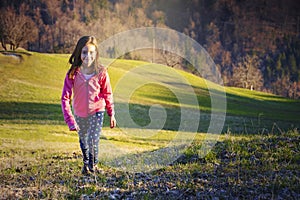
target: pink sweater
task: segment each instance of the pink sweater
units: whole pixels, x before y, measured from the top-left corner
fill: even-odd
[[[64,117],[65,121],[70,128],[75,126],[76,122],[72,113],[70,102],[71,102],[72,95],[74,92],[73,99],[73,105],[72,105],[75,115],[81,117],[87,117],[98,112],[107,110],[107,114],[110,116],[114,115],[113,96],[109,76],[106,69],[99,74],[94,75],[93,77],[88,80],[86,80],[83,74],[78,70],[75,74],[75,79],[70,79],[67,74],[65,78],[64,85],[62,93],[61,101],[62,105],[62,110]]]

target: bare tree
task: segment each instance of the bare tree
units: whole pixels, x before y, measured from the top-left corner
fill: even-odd
[[[252,89],[260,90],[262,89],[263,83],[263,79],[262,72],[259,70],[260,62],[259,58],[256,55],[252,56],[248,55],[244,57],[237,63],[238,64],[233,66],[233,74],[232,79],[234,87],[235,86],[249,89],[254,90]]]
[[[161,50],[160,53],[160,57],[162,58],[158,61],[161,61],[161,63],[171,67],[174,68],[179,67],[179,68],[181,67],[182,59],[181,57],[175,54],[165,50]]]
[[[4,8],[6,9],[1,9],[0,22],[0,37],[2,45],[5,50],[7,50],[7,45],[10,45],[10,50],[14,50],[18,48],[21,44],[25,44],[26,42],[33,41],[36,39],[37,35],[37,28],[36,28],[34,23],[31,18],[25,15],[25,11],[26,9],[24,4],[22,4],[18,13],[12,7]]]

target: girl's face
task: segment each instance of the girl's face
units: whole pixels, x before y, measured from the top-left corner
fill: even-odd
[[[89,44],[85,45],[82,49],[81,54],[81,59],[83,63],[83,66],[88,67],[90,67],[92,65],[96,58],[97,52],[96,54],[96,49],[95,45]]]

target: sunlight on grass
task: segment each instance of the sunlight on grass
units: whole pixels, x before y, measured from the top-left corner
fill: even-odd
[[[12,139],[17,139],[27,141],[37,141],[37,144],[39,141],[52,142],[73,142],[78,141],[76,133],[68,131],[65,125],[59,125],[37,124],[7,124],[0,121],[1,138]]]
[[[31,160],[38,155],[57,154],[62,153],[68,155],[73,153],[80,154],[79,142],[77,134],[73,132],[69,132],[64,125],[55,125],[23,124],[8,124],[2,121],[0,127],[0,140],[1,146],[0,150],[3,154],[2,160],[6,162],[12,158],[4,156],[5,152],[19,152],[18,154],[25,156],[24,160],[20,157],[16,156],[15,164],[22,162],[27,159],[26,156],[30,156],[29,160]],[[179,146],[183,144],[190,144],[194,139],[201,140],[205,137],[197,135],[196,136],[191,133],[186,133],[174,131],[165,131],[161,130],[157,131],[155,135],[147,130],[142,131],[139,129],[127,129],[125,133],[124,130],[118,129],[111,130],[104,127],[100,141],[100,159],[104,162],[117,159],[126,156],[136,155],[154,151],[170,146]]]

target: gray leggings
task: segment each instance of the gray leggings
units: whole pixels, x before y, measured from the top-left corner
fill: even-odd
[[[79,131],[78,131],[80,147],[83,155],[83,160],[84,164],[89,166],[92,167],[98,163],[98,152],[99,140],[103,124],[104,112],[98,112],[93,115],[84,118],[76,116],[75,117],[76,122],[79,127]]]

